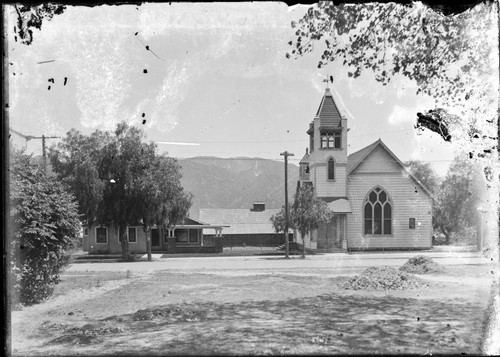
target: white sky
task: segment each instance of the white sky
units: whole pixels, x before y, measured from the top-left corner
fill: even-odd
[[[43,23],[41,31],[34,29],[34,42],[28,46],[13,41],[13,16],[7,27],[9,31],[9,83],[10,127],[25,134],[63,136],[73,127],[87,134],[97,129],[112,129],[121,119],[144,128],[149,140],[168,142],[199,143],[195,145],[159,144],[159,149],[175,157],[211,156],[226,157],[246,156],[282,160],[280,152],[287,150],[295,154],[291,161],[297,164],[308,145],[306,131],[318,108],[325,86],[322,81],[327,74],[335,77],[334,88],[353,117],[349,122],[348,146],[350,154],[381,138],[402,161],[415,158],[430,162],[440,175],[444,175],[453,155],[453,144],[443,142],[438,135],[427,131],[419,137],[413,127],[416,121],[416,112],[432,108],[433,100],[414,95],[415,89],[411,82],[397,78],[386,87],[375,81],[370,72],[351,80],[340,63],[332,63],[326,68],[318,69],[319,50],[298,60],[284,58],[294,36],[289,23],[304,14],[305,7],[296,6],[289,9],[286,4],[275,2],[255,3],[176,3],[115,6],[77,7],[69,6],[63,14]],[[28,152],[41,153],[41,140],[32,140],[27,144]],[[146,51],[145,44],[153,51]]]

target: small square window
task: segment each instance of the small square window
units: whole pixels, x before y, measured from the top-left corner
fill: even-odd
[[[409,218],[409,229],[415,229],[415,218]]]

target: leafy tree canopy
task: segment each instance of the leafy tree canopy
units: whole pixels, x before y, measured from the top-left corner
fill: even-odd
[[[11,255],[11,261],[13,284],[12,290],[21,303],[30,304],[40,302],[51,294],[55,285],[59,282],[59,274],[62,268],[68,263],[69,251],[78,236],[80,224],[75,197],[67,192],[66,187],[54,178],[45,176],[43,168],[33,158],[14,148],[10,150],[10,218],[9,251]]]
[[[446,237],[448,243],[453,232],[459,232],[465,228],[477,225],[478,214],[477,209],[481,203],[480,171],[477,165],[472,162],[464,155],[457,155],[451,165],[440,187],[438,194],[438,202],[434,209],[434,224]]]
[[[181,177],[180,168],[176,160],[165,155],[158,155],[155,143],[146,143],[144,134],[141,130],[121,122],[113,133],[104,132],[97,130],[87,137],[73,130],[56,147],[52,148],[49,155],[55,171],[60,179],[69,184],[80,202],[81,210],[90,225],[92,222],[119,227],[121,234],[122,253],[126,259],[129,255],[128,242],[126,238],[126,226],[142,222],[147,232],[149,225],[176,225],[186,216],[191,204],[191,195],[183,191],[180,181]]]
[[[435,172],[432,167],[430,163],[417,160],[410,160],[405,162],[405,166],[413,176],[423,184],[431,193],[435,193],[438,191],[440,183],[440,178]]]
[[[299,57],[319,49],[320,57],[317,66],[321,68],[331,61],[341,61],[347,69],[349,77],[358,78],[363,71],[370,70],[381,84],[386,85],[397,76],[403,76],[416,83],[417,93],[434,98],[436,106],[420,116],[427,118],[418,122],[419,126],[428,128],[437,132],[446,140],[466,140],[478,156],[495,147],[497,138],[496,128],[498,103],[498,2],[484,2],[460,14],[445,16],[417,2],[407,5],[392,3],[344,4],[336,5],[332,2],[324,1],[311,7],[299,21],[292,23],[296,38],[288,43],[292,48],[287,57]]]

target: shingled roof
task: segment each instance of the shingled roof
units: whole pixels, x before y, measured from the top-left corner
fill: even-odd
[[[356,152],[349,155],[347,159],[347,174],[350,174],[354,169],[356,167],[362,162],[375,147],[378,143],[379,143],[380,139],[379,140]]]
[[[327,87],[315,117],[320,117],[320,127],[341,127],[341,122],[342,116],[333,98],[333,96],[329,88]]]

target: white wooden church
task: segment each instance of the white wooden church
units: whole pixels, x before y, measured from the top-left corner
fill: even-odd
[[[389,148],[380,139],[360,150],[348,155],[348,126],[347,117],[332,94],[331,90],[327,87],[316,114],[308,129],[309,147],[301,161],[298,185],[312,185],[317,196],[327,202],[329,207],[334,213],[334,219],[328,224],[314,231],[306,237],[306,248],[324,251],[355,250],[428,249],[432,247],[432,197],[428,190],[413,176],[406,170],[403,164]],[[299,235],[297,242],[302,241]]]

